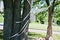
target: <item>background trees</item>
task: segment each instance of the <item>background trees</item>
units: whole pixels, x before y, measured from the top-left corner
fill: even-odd
[[[60,20],[59,18],[60,18],[60,17],[57,18],[57,22],[55,18],[57,17],[57,14],[59,16],[60,13],[58,13],[56,14],[55,12],[56,12],[56,8],[55,7],[57,7],[57,5],[59,5],[60,3],[59,3],[60,1],[59,0],[44,0],[44,2],[46,2],[47,6],[46,5],[45,6],[43,5],[44,7],[47,7],[48,6],[48,27],[47,27],[47,35],[46,35],[46,40],[49,40],[49,37],[52,36],[52,24],[54,21],[56,21],[57,24],[60,24],[60,21],[58,21],[58,20]],[[37,19],[39,19],[40,21],[43,20],[43,18],[41,19],[41,17],[44,17],[41,15],[42,13],[41,14],[36,14],[39,15],[37,16]],[[53,16],[53,13],[55,14],[55,16]],[[37,3],[35,1],[36,5],[37,5]],[[42,2],[42,4],[41,5],[44,3]],[[38,2],[38,4],[40,3]],[[54,18],[53,20],[52,18]],[[41,15],[41,17],[40,16]],[[38,7],[38,6],[37,6]],[[40,7],[41,7],[41,6]],[[55,10],[54,10],[55,9]],[[40,19],[41,19],[41,20]],[[55,20],[54,20],[55,19]],[[38,20],[37,21],[38,21]],[[41,23],[41,22],[40,22]]]

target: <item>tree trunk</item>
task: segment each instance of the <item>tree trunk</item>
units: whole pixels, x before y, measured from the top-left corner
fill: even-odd
[[[13,35],[14,35],[20,31],[22,27],[21,24],[20,20],[21,22],[21,0],[14,0],[13,7],[13,21],[14,19],[13,24],[14,24],[13,27],[14,25],[13,30]],[[16,36],[10,39],[15,40],[22,40],[23,39],[23,35],[22,37],[23,33],[22,35]]]
[[[30,1],[29,0],[24,0],[24,9],[23,9],[23,14],[21,15],[21,3],[22,1],[21,0],[3,0],[4,1],[4,12],[5,14],[4,14],[4,40],[28,40],[27,37],[29,35],[27,33],[28,32],[29,21],[28,20],[29,20],[30,17],[30,14],[29,13],[30,13],[31,7],[30,7]],[[20,32],[23,26],[27,27],[27,28],[25,28],[22,30],[22,32]],[[16,34],[18,33],[19,35],[18,36],[14,36]],[[26,18],[27,15],[29,16]],[[19,33],[22,33],[21,35]],[[14,37],[12,37],[13,35]],[[28,14],[29,14],[29,15]],[[22,18],[23,17],[23,18]],[[23,21],[24,20],[24,21]],[[28,22],[27,21],[28,21]],[[25,25],[26,24],[26,25]],[[22,32],[23,32],[23,33]]]
[[[10,40],[9,37],[11,37],[12,33],[12,28],[11,30],[12,26],[13,22],[12,23],[13,11],[13,7],[12,3],[13,5],[13,0],[3,0],[4,4],[4,29],[3,27],[4,36],[3,40]]]
[[[47,31],[46,40],[49,40],[49,37],[53,36],[52,35],[52,12],[51,7],[49,7],[48,12],[48,24]]]
[[[48,25],[47,29],[46,40],[49,40],[50,37],[52,37],[52,18],[54,10],[54,6],[55,0],[53,0],[53,1],[52,5],[48,8]],[[49,0],[48,1],[46,0],[47,5],[49,6],[50,5]]]

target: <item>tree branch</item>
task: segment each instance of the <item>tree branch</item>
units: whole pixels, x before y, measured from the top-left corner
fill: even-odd
[[[54,12],[54,8],[55,6],[54,5],[56,0],[53,0],[52,7],[52,12]]]
[[[49,6],[50,5],[49,0],[46,0],[47,5]]]

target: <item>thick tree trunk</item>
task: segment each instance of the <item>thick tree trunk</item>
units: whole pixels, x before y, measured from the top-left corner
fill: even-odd
[[[28,40],[27,37],[29,35],[27,33],[28,32],[29,21],[28,21],[30,17],[30,14],[29,13],[30,13],[31,7],[30,7],[30,1],[29,0],[24,0],[24,8],[23,8],[23,14],[21,15],[21,0],[3,0],[4,1],[4,12],[5,14],[4,14],[4,40]],[[27,28],[24,28],[23,30],[21,31],[22,28],[23,28],[23,26],[27,27]],[[20,35],[20,33],[23,33]],[[18,36],[17,36],[15,34],[17,34]],[[26,16],[28,17],[26,18]],[[22,18],[22,17],[24,17]],[[28,15],[29,14],[29,15]],[[28,16],[27,15],[28,15]],[[24,21],[23,21],[24,20]],[[25,25],[26,24],[26,25]],[[20,31],[21,31],[21,32]],[[18,33],[18,34],[17,33]],[[18,35],[19,34],[19,35]],[[15,36],[14,35],[15,35]],[[13,37],[12,37],[13,36]]]
[[[3,27],[4,36],[3,40],[11,40],[9,38],[12,34],[12,28],[11,30],[12,26],[13,22],[12,23],[13,11],[13,7],[12,3],[13,5],[13,0],[3,0],[4,4],[4,29]]]
[[[14,25],[13,31],[13,35],[14,35],[20,31],[22,27],[21,24],[20,20],[21,22],[21,0],[14,0],[13,7],[13,18],[14,16],[13,21],[14,19],[13,24],[14,24],[13,27]],[[16,36],[10,39],[15,40],[22,40],[23,38],[23,36],[21,36],[25,34],[22,34],[22,35]]]

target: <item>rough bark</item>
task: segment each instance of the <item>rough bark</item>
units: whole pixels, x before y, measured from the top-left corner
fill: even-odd
[[[3,40],[11,40],[9,38],[12,34],[12,29],[11,31],[12,25],[13,21],[12,23],[13,11],[13,6],[12,8],[13,4],[12,6],[13,2],[12,0],[3,0],[4,4],[4,26],[3,30],[4,36]]]
[[[22,27],[20,22],[21,20],[21,0],[14,0],[13,7],[13,21],[14,19],[13,24],[14,24],[13,27],[14,25],[13,30],[13,35],[12,36],[17,33],[19,32]],[[10,39],[15,40],[22,40],[23,38],[23,36],[19,35],[21,36],[16,36]],[[22,33],[22,35],[23,35],[23,34]]]
[[[24,8],[23,8],[23,14],[21,15],[21,2],[22,0],[3,0],[4,1],[4,12],[5,14],[4,14],[4,40],[28,40],[27,37],[28,34],[27,33],[28,32],[29,21],[28,20],[29,20],[30,17],[30,15],[25,20],[24,19],[27,16],[27,14],[29,14],[30,11],[31,10],[30,4],[31,0],[24,0]],[[20,31],[22,28],[25,25],[25,28],[27,26],[27,27],[21,35],[18,35],[18,36],[14,36],[16,33],[21,33]],[[28,21],[28,23],[25,25],[26,22]],[[12,37],[13,35],[14,37]],[[23,17],[23,18],[22,18]],[[23,20],[24,20],[24,21]],[[23,30],[22,31],[23,31]]]

